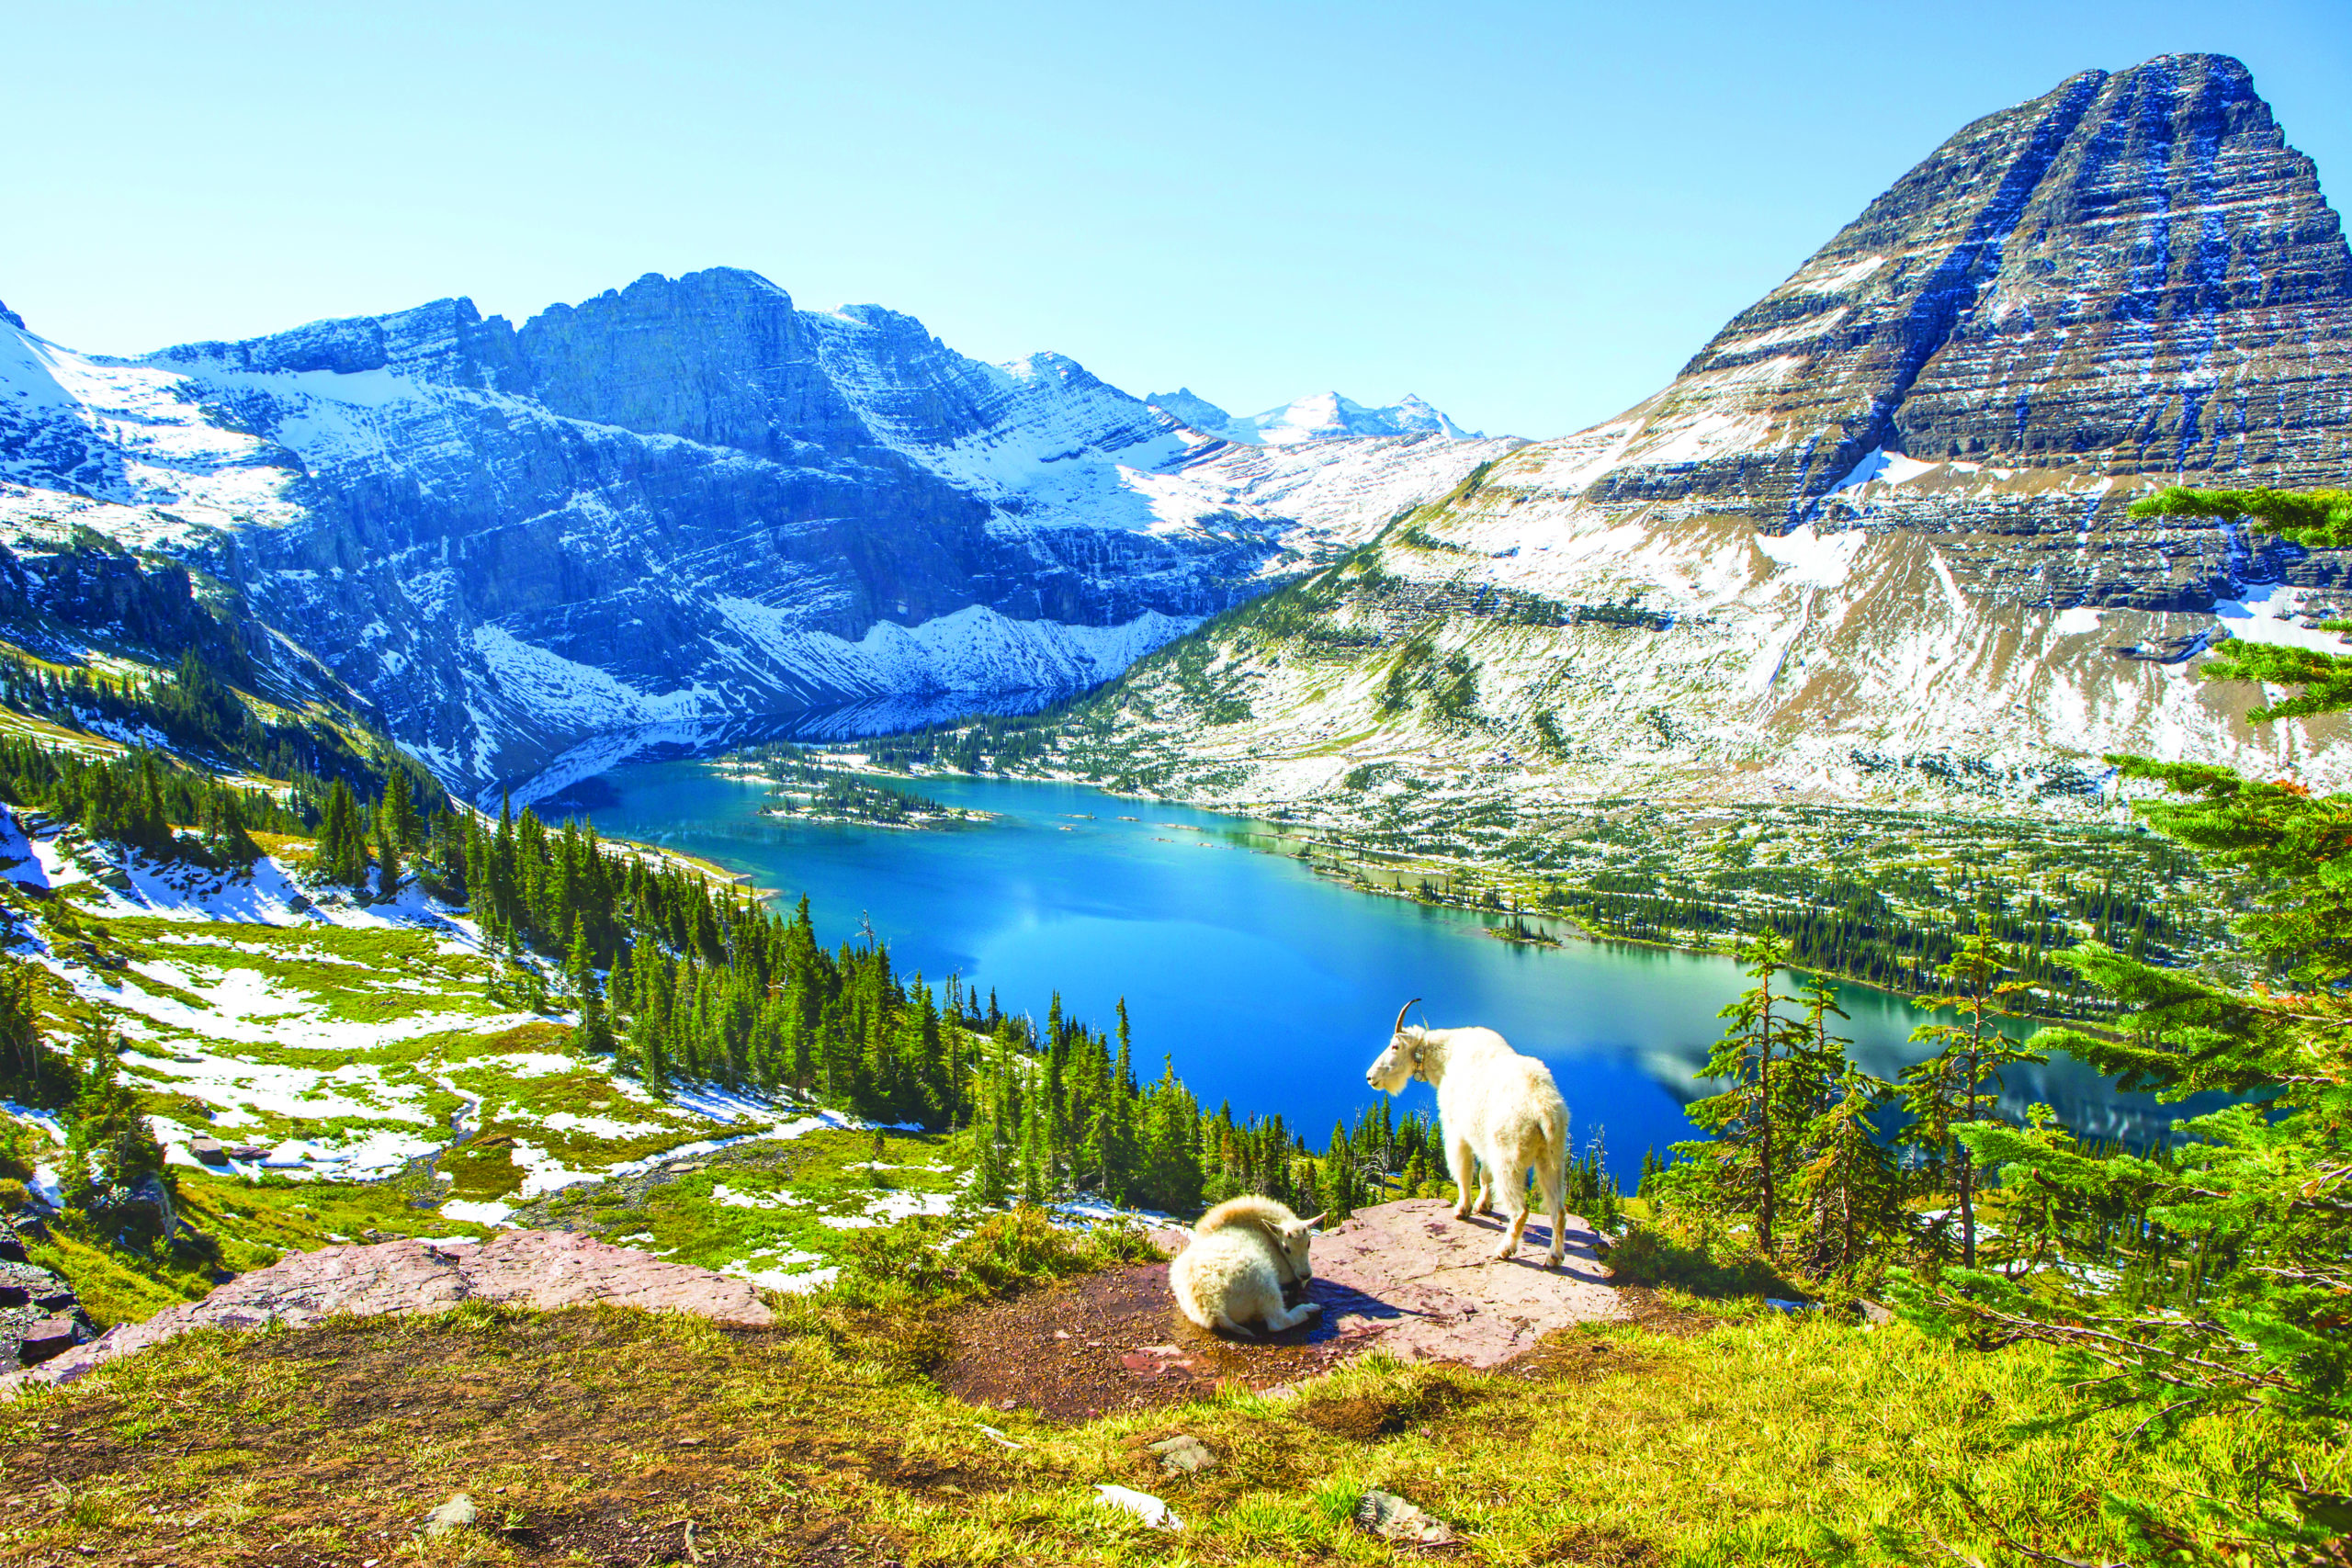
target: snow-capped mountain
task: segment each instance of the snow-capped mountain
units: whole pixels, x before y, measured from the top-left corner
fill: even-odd
[[[2346,560],[2193,519],[2131,519],[2128,504],[2161,485],[2343,485],[2352,474],[2352,254],[2309,159],[2291,149],[2237,61],[2191,54],[2078,77],[1962,130],[1698,354],[1670,386],[1610,422],[1502,457],[1459,491],[1386,531],[1368,558],[1318,576],[1238,626],[1207,660],[1216,689],[1190,691],[1168,660],[1130,672],[1136,740],[1163,737],[1235,801],[1311,799],[1376,761],[1513,806],[1605,796],[2001,804],[2038,811],[2096,810],[2111,750],[2206,759],[2331,788],[2352,787],[2340,720],[2249,725],[2258,695],[2196,680],[2194,656],[2228,636],[2352,649],[2310,623],[2343,602]]]
[[[1252,416],[1234,416],[1183,388],[1173,393],[1155,394],[1146,400],[1175,422],[1207,435],[1247,445],[1286,446],[1351,437],[1440,435],[1454,441],[1485,439],[1481,433],[1463,430],[1439,410],[1409,393],[1394,405],[1369,408],[1334,392],[1313,394]]]
[[[1296,445],[1272,465],[1180,424],[1055,354],[998,367],[955,355],[910,318],[873,306],[811,313],[756,274],[717,268],[550,308],[518,328],[458,299],[236,343],[192,343],[131,361],[77,355],[6,319],[0,328],[0,611],[22,577],[22,614],[107,638],[138,640],[117,594],[51,592],[58,582],[152,581],[155,616],[236,626],[243,648],[289,678],[329,679],[376,705],[389,728],[455,784],[477,789],[524,776],[619,730],[702,724],[860,701],[1082,688],[1315,556],[1362,541],[1399,507],[1430,498],[1511,445],[1430,433],[1344,436]]]

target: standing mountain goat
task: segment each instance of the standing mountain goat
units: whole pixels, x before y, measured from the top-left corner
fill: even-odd
[[[1313,1277],[1308,1255],[1313,1225],[1323,1216],[1303,1221],[1284,1205],[1265,1197],[1245,1196],[1218,1204],[1195,1224],[1190,1244],[1170,1264],[1170,1276],[1176,1302],[1185,1316],[1201,1327],[1255,1337],[1246,1325],[1255,1320],[1272,1333],[1290,1329],[1320,1314],[1320,1305],[1310,1301],[1290,1309],[1283,1301],[1285,1284],[1304,1285]]]
[[[1557,1266],[1564,1257],[1569,1115],[1551,1071],[1541,1062],[1515,1052],[1498,1033],[1482,1027],[1435,1029],[1403,1022],[1411,1002],[1398,1012],[1390,1043],[1367,1073],[1368,1085],[1395,1095],[1418,1077],[1435,1089],[1449,1166],[1459,1194],[1454,1215],[1464,1220],[1471,1215],[1474,1168],[1480,1178],[1476,1209],[1490,1213],[1498,1189],[1511,1213],[1507,1236],[1494,1256],[1508,1259],[1516,1251],[1528,1219],[1524,1176],[1532,1167],[1552,1215],[1552,1242],[1546,1263]]]

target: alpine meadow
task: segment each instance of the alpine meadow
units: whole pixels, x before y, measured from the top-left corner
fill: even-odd
[[[1712,2],[1682,39],[1635,15],[1362,13],[1220,20],[1194,39],[1019,6],[985,38],[950,10],[760,17],[693,2],[662,19],[514,1],[457,18],[141,15],[128,33],[41,20],[27,177],[49,180],[63,59],[120,61],[80,177],[143,236],[187,228],[186,274],[152,243],[153,300],[107,299],[90,235],[28,226],[17,247],[42,308],[194,323],[153,353],[77,351],[0,307],[0,1562],[287,1568],[1043,1564],[2344,1564],[2352,1546],[2352,252],[2320,178],[2237,57],[2191,51],[2031,79],[1913,163],[1908,115],[2076,45],[2078,17],[2000,62],[1906,18],[1808,17],[1872,73],[1828,114]],[[810,309],[750,265],[665,271],[511,320],[461,297],[221,339],[254,310],[480,260],[491,294],[680,244],[903,279],[957,342],[988,342],[1039,290],[1132,386],[1170,341],[1197,357],[1137,396],[1055,351],[989,362],[881,304]],[[1624,323],[1795,263],[1643,399],[1566,435],[1486,434],[1418,396],[1210,402],[1304,351],[1382,368],[1409,351],[1452,412],[1492,428],[1521,363],[1592,396]],[[328,194],[295,96],[261,89],[263,61],[348,69],[347,170],[458,136],[442,185]],[[1309,118],[1408,82],[1427,142],[1305,152]],[[1620,184],[1625,135],[1658,140],[1646,178],[1691,209],[1729,202],[1707,274],[1666,265],[1681,218]],[[1809,214],[1884,144],[1888,185],[1809,256],[1777,254],[1771,207]],[[275,142],[282,175],[205,184],[210,210],[156,203],[153,180]],[[1504,90],[1572,39],[1607,82]],[[1718,169],[1673,152],[1733,123],[1771,129]],[[251,288],[204,295],[227,232],[249,236]],[[2099,23],[2117,39],[2178,32],[2170,4]],[[2280,53],[2278,17],[2204,28]]]

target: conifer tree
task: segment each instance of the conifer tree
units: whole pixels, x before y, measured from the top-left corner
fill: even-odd
[[[2031,1337],[2061,1347],[2063,1375],[2108,1402],[2134,1402],[2150,1413],[2138,1430],[2153,1435],[2205,1414],[2336,1440],[2352,1415],[2352,1338],[2345,1333],[2352,1260],[2352,796],[2315,795],[2291,778],[2265,784],[2217,767],[2115,757],[2123,777],[2164,784],[2173,796],[2138,807],[2148,824],[2238,877],[2252,907],[2237,931],[2270,976],[2251,988],[2145,963],[2096,942],[2059,956],[2120,1007],[2110,1032],[2056,1028],[2035,1037],[2114,1075],[2120,1087],[2175,1100],[2218,1090],[2237,1102],[2175,1123],[2173,1145],[2162,1154],[2087,1148],[2042,1116],[2023,1128],[1988,1122],[1952,1129],[1979,1162],[2000,1168],[2004,1188],[2041,1194],[2030,1221],[2059,1235],[2070,1266],[2017,1280],[1995,1269],[1951,1269],[1903,1291],[1905,1313],[1930,1329],[2004,1339]],[[2238,517],[2311,547],[2352,546],[2352,492],[2169,491],[2133,506],[2133,513]],[[2242,1448],[2283,1506],[2227,1520],[2233,1530],[2283,1562],[2341,1534],[2345,1505],[2316,1478],[2270,1466],[2268,1439],[2250,1436]],[[2352,708],[2352,656],[2233,641],[2203,671],[2211,679],[2257,680],[2299,689],[2268,715],[2308,715]],[[2154,1503],[2120,1496],[2109,1506],[2148,1524],[2151,1549],[2170,1550],[2158,1519],[2172,1509],[2218,1510],[2224,1505],[2207,1496]]]
[[[575,918],[573,941],[566,964],[566,976],[579,1007],[581,1021],[574,1034],[575,1049],[582,1055],[612,1055],[615,1045],[601,986],[582,923]]]
[[[416,812],[408,777],[405,769],[395,766],[387,771],[378,821],[383,843],[405,854],[421,848],[423,836],[421,821]]]
[[[71,1059],[45,1046],[39,1032],[28,969],[24,960],[0,955],[0,1096],[41,1108],[55,1105],[74,1092],[77,1083]]]
[[[1791,1063],[1808,1047],[1812,1033],[1793,1008],[1784,1010],[1770,987],[1788,959],[1784,942],[1769,930],[1745,944],[1740,954],[1755,984],[1718,1014],[1730,1021],[1702,1072],[1704,1077],[1728,1081],[1730,1087],[1690,1106],[1690,1121],[1713,1134],[1713,1141],[1676,1145],[1695,1157],[1689,1179],[1699,1179],[1702,1168],[1713,1177],[1718,1201],[1755,1215],[1758,1245],[1768,1256],[1774,1250],[1783,1190],[1796,1151],[1794,1124],[1802,1108],[1801,1087]]]
[[[89,1024],[77,1046],[79,1082],[67,1119],[67,1198],[75,1207],[97,1210],[123,1198],[149,1176],[164,1170],[164,1154],[127,1086],[120,1081],[115,1040],[102,1022]]]
[[[1977,1200],[1981,1176],[1974,1149],[1955,1136],[1955,1128],[1981,1122],[1996,1111],[2004,1069],[2016,1064],[2042,1062],[2047,1057],[2000,1032],[1992,1021],[2012,1014],[2007,1001],[2027,988],[2022,982],[2000,978],[2014,971],[2016,953],[1989,936],[1989,919],[1982,917],[1952,961],[1935,971],[1948,985],[1944,994],[1916,998],[1918,1007],[1957,1010],[1964,1022],[1925,1022],[1913,1031],[1912,1040],[1939,1047],[1931,1056],[1903,1070],[1900,1089],[1912,1120],[1905,1138],[1926,1153],[1930,1171],[1938,1174],[1955,1204],[1960,1224],[1962,1265],[1973,1269],[1978,1262]]]
[[[332,784],[322,809],[317,833],[313,863],[321,878],[332,885],[364,890],[368,870],[368,852],[354,797],[346,783],[337,778]]]

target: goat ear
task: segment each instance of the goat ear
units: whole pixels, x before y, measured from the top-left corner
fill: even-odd
[[[1302,1225],[1310,1229],[1318,1224],[1327,1217],[1327,1213],[1319,1213],[1315,1216],[1299,1222]]]

